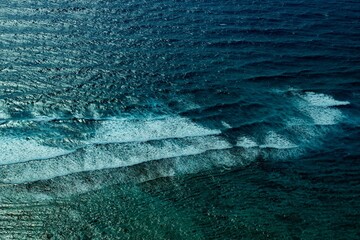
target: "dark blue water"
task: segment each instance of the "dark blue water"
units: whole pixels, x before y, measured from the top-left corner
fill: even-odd
[[[0,2],[0,239],[360,239],[360,3],[356,1],[288,0],[259,1],[171,0],[104,1],[64,0],[42,1],[17,1]]]

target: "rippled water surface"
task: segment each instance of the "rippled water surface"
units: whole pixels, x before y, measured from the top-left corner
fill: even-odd
[[[4,0],[0,5],[0,239],[360,239],[360,3],[356,1],[290,0],[282,1],[216,0],[125,0],[101,1],[67,0],[37,1]]]

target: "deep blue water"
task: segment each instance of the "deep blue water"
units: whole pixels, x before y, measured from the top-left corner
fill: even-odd
[[[360,1],[275,0],[269,1],[231,0],[139,0],[87,1],[81,0],[4,1],[0,5],[0,239],[360,239]]]

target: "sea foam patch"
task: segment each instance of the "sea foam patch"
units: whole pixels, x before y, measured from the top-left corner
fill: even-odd
[[[344,119],[344,115],[340,109],[336,108],[338,106],[342,106],[351,104],[347,101],[340,101],[336,100],[331,96],[325,94],[319,93],[310,92],[306,92],[303,94],[297,94],[298,98],[295,102],[296,105],[299,110],[306,115],[311,119],[313,124],[318,125],[333,125],[337,124]]]
[[[0,120],[8,119],[10,117],[9,114],[1,110],[0,111]]]
[[[71,151],[53,147],[46,146],[42,145],[34,140],[19,139],[8,137],[2,137],[0,140],[0,165],[12,164],[14,163],[25,162],[30,160],[39,159],[44,159],[51,158],[62,155],[70,153]]]
[[[286,139],[286,137],[274,132],[271,131],[264,135],[263,139],[261,139],[262,144],[257,143],[252,139],[248,137],[243,136],[239,138],[238,139],[236,145],[236,146],[246,148],[257,148],[255,147],[262,148],[287,149],[296,148],[298,147],[298,146],[290,141],[290,140]]]
[[[199,155],[212,150],[218,150],[229,149],[233,146],[225,140],[217,136],[202,136],[200,137],[192,137],[180,139],[166,139],[149,142],[138,142],[110,144],[92,145],[70,154],[65,155],[39,161],[33,161],[10,165],[0,166],[0,178],[2,182],[9,183],[18,183],[29,182],[39,180],[43,180],[80,172],[86,172],[105,169],[131,166],[150,161]]]
[[[307,109],[303,109],[303,112],[307,114],[313,120],[314,124],[319,125],[334,125],[340,122],[344,117],[343,113],[338,109],[331,108],[325,107],[326,108],[320,107],[308,107]]]
[[[342,101],[336,100],[331,96],[325,94],[312,92],[305,92],[305,94],[301,95],[299,95],[300,97],[309,103],[309,105],[321,107],[328,107],[337,106],[348,105],[351,103],[347,101]]]
[[[298,146],[287,139],[283,136],[274,132],[270,132],[268,133],[267,133],[264,139],[264,142],[261,146],[260,144],[260,148],[267,148],[284,149],[288,149],[295,148]]]
[[[10,116],[6,108],[4,103],[2,102],[4,101],[0,101],[0,121],[3,120],[10,118]]]
[[[104,121],[100,127],[96,132],[94,138],[90,140],[90,143],[107,143],[145,141],[170,138],[178,138],[196,136],[216,135],[222,132],[219,130],[206,128],[199,125],[186,118],[178,117],[167,117],[160,119],[136,120],[112,120]]]
[[[249,148],[258,147],[259,145],[253,140],[248,137],[243,136],[241,137],[237,140],[236,146],[245,148]]]
[[[43,145],[33,140],[29,140],[18,138],[6,137],[0,138],[0,147],[2,151],[0,158],[0,165],[2,165],[1,178],[1,182],[25,182],[51,178],[78,172],[91,171],[109,168],[115,168],[129,166],[148,161],[200,154],[209,150],[220,149],[227,149],[233,147],[226,140],[217,135],[222,132],[219,130],[214,130],[203,127],[193,122],[189,119],[178,117],[165,117],[167,118],[156,119],[134,120],[135,119],[118,120],[110,119],[102,121],[93,138],[82,141],[82,147],[77,150],[70,151]]]
[[[283,132],[279,133],[275,130],[269,129],[256,137],[244,136],[239,137],[234,147],[221,134],[221,130],[207,128],[194,122],[189,119],[177,116],[167,116],[162,118],[142,119],[109,119],[101,121],[92,138],[82,141],[84,147],[74,152],[42,145],[34,140],[25,140],[9,138],[0,139],[0,147],[3,151],[0,157],[0,178],[3,183],[21,183],[49,179],[56,177],[70,175],[75,173],[133,166],[149,162],[166,162],[170,159],[179,159],[174,162],[183,162],[197,169],[220,166],[224,164],[228,166],[242,164],[242,160],[253,161],[260,155],[266,158],[277,158],[292,156],[291,152],[298,153],[308,144],[312,144],[322,137],[322,134],[310,134],[310,140],[306,129],[303,134],[295,129],[306,126],[312,129],[319,125],[337,124],[343,117],[341,110],[335,107],[350,104],[345,101],[338,101],[327,95],[312,93],[295,94],[295,106],[297,110],[307,117],[303,118],[299,125],[288,126],[287,133],[298,133],[298,136],[288,136]],[[174,175],[178,172],[186,171],[192,172],[183,164],[174,165],[168,172]],[[233,151],[241,151],[241,154],[233,155]],[[223,125],[227,128],[231,128],[231,125]],[[34,159],[42,161],[29,161]],[[224,156],[224,150],[228,150]]]

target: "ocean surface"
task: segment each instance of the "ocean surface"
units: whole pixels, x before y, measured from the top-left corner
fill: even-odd
[[[360,239],[360,2],[354,0],[109,0],[2,0],[0,4],[0,239],[143,239],[147,240],[174,239],[252,239]]]

